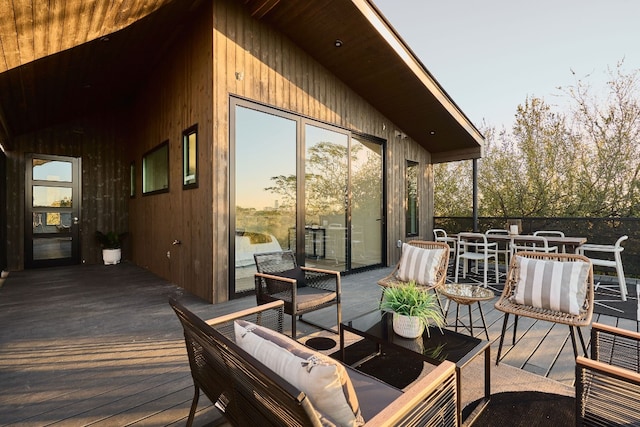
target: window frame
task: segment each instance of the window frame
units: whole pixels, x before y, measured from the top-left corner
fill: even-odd
[[[182,132],[182,184],[183,190],[197,188],[198,186],[198,124],[194,124]],[[193,168],[194,170],[192,182],[187,182],[187,178],[192,175],[187,175],[189,169],[191,157],[190,156],[190,149],[192,144],[188,141],[191,135],[195,135],[194,148]]]
[[[419,236],[420,228],[420,206],[419,169],[420,165],[419,162],[406,159],[405,162],[405,233],[406,237],[414,237]],[[411,198],[411,187],[412,183],[415,188],[415,198]],[[415,168],[415,175],[411,176],[410,170]]]
[[[169,139],[164,141],[145,153],[142,158],[142,195],[146,196],[158,194],[165,193],[169,192],[170,188],[170,183],[169,144]],[[147,172],[147,167],[146,160],[151,156],[161,151],[162,150],[166,150],[166,187],[160,188],[156,188],[152,190],[146,191]]]

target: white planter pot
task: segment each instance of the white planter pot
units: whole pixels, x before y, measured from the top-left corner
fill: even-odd
[[[105,265],[112,265],[120,263],[121,257],[121,249],[119,248],[117,249],[104,249],[102,250],[103,260]]]
[[[393,328],[395,333],[405,338],[416,338],[421,336],[424,331],[424,325],[418,317],[412,316],[401,315],[393,312]]]

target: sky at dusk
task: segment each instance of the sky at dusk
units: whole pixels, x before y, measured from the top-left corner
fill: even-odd
[[[615,69],[616,64],[624,59],[623,71],[640,70],[640,0],[543,0],[529,1],[505,0],[372,0],[416,55],[455,102],[477,127],[484,121],[491,126],[511,128],[517,106],[532,96],[542,98],[559,111],[565,111],[568,98],[557,86],[573,86],[579,78],[589,82],[594,89],[604,88],[608,75],[607,68]]]

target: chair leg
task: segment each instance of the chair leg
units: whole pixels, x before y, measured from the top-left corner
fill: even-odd
[[[512,344],[513,345],[515,345],[516,335],[518,321],[518,317],[519,316],[515,315],[513,331]]]
[[[292,319],[292,328],[291,337],[295,340],[297,340],[297,333],[296,329],[297,317],[298,317],[295,313],[291,315]]]
[[[194,384],[195,391],[187,422],[186,425],[187,427],[191,427],[193,423],[195,414],[197,407],[199,399],[200,392],[199,387]]]
[[[574,328],[573,326],[569,326],[570,331],[570,335],[572,343],[574,353],[574,357],[577,358],[578,354],[577,349],[577,345],[576,341]]]
[[[587,356],[587,350],[585,341],[581,330],[580,327],[576,327],[583,351],[583,354],[586,358]]]
[[[499,364],[500,359],[501,355],[501,351],[507,326],[509,314],[505,312],[502,330],[500,338],[498,351],[496,359],[496,366],[500,365]]]
[[[616,262],[616,269],[621,295],[622,302],[627,300],[627,294],[626,281],[624,275],[620,254],[616,252],[615,256]]]

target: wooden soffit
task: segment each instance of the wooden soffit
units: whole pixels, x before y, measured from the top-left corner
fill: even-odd
[[[284,0],[244,0],[247,9],[255,18],[270,25],[285,35],[380,111],[405,133],[431,152],[433,163],[481,157],[484,138],[420,61],[371,1],[365,0],[334,0],[312,1]]]

